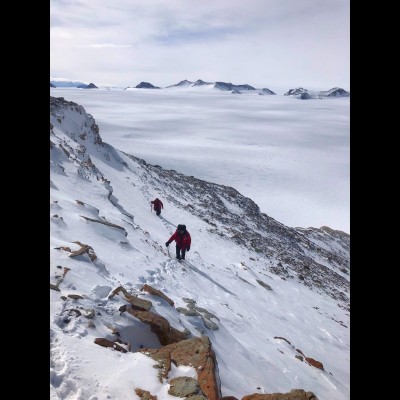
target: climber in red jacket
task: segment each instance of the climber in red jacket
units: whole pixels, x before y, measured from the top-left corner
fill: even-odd
[[[183,259],[184,261],[185,257],[185,252],[190,250],[191,241],[191,237],[189,233],[186,229],[186,225],[178,225],[177,229],[166,243],[166,247],[168,247],[171,242],[175,240],[176,242],[176,257],[178,260]]]
[[[153,204],[154,210],[155,212],[156,210],[156,215],[159,216],[163,207],[163,203],[157,197],[155,200],[151,201],[152,206]]]

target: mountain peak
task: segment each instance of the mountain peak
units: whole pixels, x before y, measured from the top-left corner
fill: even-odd
[[[160,87],[155,86],[148,82],[140,82],[136,87],[136,88],[153,89],[160,89]]]

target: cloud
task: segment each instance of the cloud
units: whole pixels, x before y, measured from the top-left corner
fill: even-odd
[[[317,89],[325,89],[335,86],[349,87],[349,0],[336,0],[332,2],[317,0],[250,0],[239,2],[224,0],[146,0],[115,0],[111,2],[104,0],[67,1],[51,0],[50,58],[52,75],[76,75],[75,79],[97,81],[100,85],[103,80],[109,82],[110,73],[116,85],[128,85],[145,80],[163,86],[189,77],[193,79],[238,81],[260,86],[284,85],[289,86],[313,86]]]

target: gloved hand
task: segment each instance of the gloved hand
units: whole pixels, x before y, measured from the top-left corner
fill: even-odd
[[[190,246],[189,245],[186,249],[186,251],[189,251],[190,250]]]
[[[168,247],[170,243],[168,242],[165,243],[166,247]]]

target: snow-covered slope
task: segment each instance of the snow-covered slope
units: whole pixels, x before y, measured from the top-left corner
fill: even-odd
[[[121,296],[109,297],[110,292],[121,285],[131,294],[152,302],[152,311],[164,316],[174,328],[181,332],[190,332],[189,337],[208,336],[216,355],[222,396],[242,397],[254,393],[288,392],[295,387],[314,392],[319,399],[343,400],[349,398],[349,235],[329,228],[289,228],[259,211],[258,205],[232,188],[207,182],[150,164],[103,142],[94,118],[76,103],[50,97],[50,219],[51,227],[50,250],[50,277],[51,399],[138,399],[135,388],[146,390],[159,399],[177,399],[168,392],[170,379],[177,376],[196,376],[194,368],[172,365],[170,375],[160,381],[152,359],[138,349],[161,347],[160,341],[147,325],[119,308],[127,303]],[[173,258],[174,246],[170,246],[168,254],[165,244],[178,224],[185,224],[192,237],[192,245],[185,262],[180,263]],[[116,339],[116,331],[122,346],[132,350],[125,353],[95,345],[95,338]],[[153,286],[173,300],[174,306],[142,289],[144,283]],[[160,217],[151,212],[150,203],[156,196],[164,202],[164,208]],[[322,362],[324,370],[314,367],[311,359]],[[197,312],[184,312],[194,302]]]

